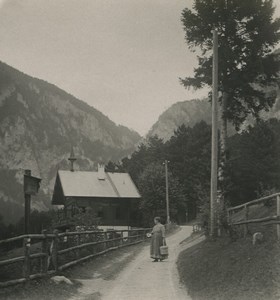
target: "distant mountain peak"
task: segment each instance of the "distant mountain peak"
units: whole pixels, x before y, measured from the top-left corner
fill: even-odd
[[[174,131],[183,124],[187,126],[192,127],[197,123],[201,121],[205,121],[208,125],[212,123],[212,119],[211,104],[207,98],[201,99],[195,99],[178,102],[171,106],[159,116],[158,120],[152,127],[146,136],[148,137],[156,135],[166,141],[170,139],[174,135]],[[280,119],[280,88],[276,89],[277,95],[275,103],[272,108],[268,112],[264,111],[260,113],[260,117],[265,120],[272,118]],[[248,117],[246,121],[241,125],[240,131],[244,130],[250,125],[255,123],[254,117]],[[237,132],[234,127],[230,122],[228,125],[228,134],[231,135]]]
[[[173,135],[175,130],[183,124],[193,127],[197,123],[202,120],[209,124],[211,123],[211,105],[207,98],[203,99],[195,99],[178,102],[174,104],[159,116],[158,120],[152,127],[148,133],[146,137],[157,135],[166,141]]]

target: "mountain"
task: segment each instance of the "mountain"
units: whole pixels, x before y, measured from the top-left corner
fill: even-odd
[[[207,98],[203,99],[196,99],[179,102],[175,103],[160,115],[158,120],[152,127],[146,136],[148,137],[156,135],[166,141],[170,139],[176,129],[183,124],[187,126],[193,127],[197,123],[203,120],[208,124],[211,124],[211,118],[212,120],[211,111],[211,105]],[[271,109],[267,112],[264,111],[260,113],[260,117],[265,120],[272,118],[280,119],[280,91],[278,87],[277,91],[277,95],[275,103]],[[245,129],[248,125],[252,125],[255,121],[252,117],[248,117],[248,118],[241,127],[241,130]],[[228,127],[228,134],[231,135],[237,132],[229,122]]]
[[[152,127],[149,131],[146,137],[150,137],[156,135],[166,141],[170,139],[176,129],[183,124],[187,126],[193,127],[197,123],[203,120],[208,124],[211,124],[212,115],[211,110],[211,105],[208,99],[204,98],[205,99],[196,99],[179,102],[175,103],[160,115],[158,120]],[[256,85],[253,86],[257,89],[260,89],[268,95],[276,92],[276,98],[275,103],[272,108],[267,111],[262,111],[260,114],[260,118],[266,120],[271,118],[275,118],[280,119],[280,71],[278,74],[278,86],[271,86],[266,88]],[[240,131],[246,129],[248,125],[251,125],[255,123],[254,118],[249,116],[242,126],[241,125]],[[237,132],[236,131],[233,125],[229,123],[228,126],[228,134],[231,135]],[[275,58],[280,60],[280,48],[274,51]]]
[[[191,127],[195,125],[198,121],[204,120],[206,123],[211,124],[211,106],[210,102],[206,99],[198,100],[200,99],[195,99],[188,101],[184,101],[175,103],[164,112],[160,115],[158,120],[152,127],[148,133],[147,137],[156,135],[166,141],[170,139],[174,132],[180,125],[184,124]]]
[[[42,182],[39,195],[32,198],[32,208],[45,209],[50,207],[50,197],[53,187],[55,174],[58,168],[69,169],[68,158],[73,145],[77,159],[76,169],[91,170],[95,169],[97,162],[107,162],[111,160],[117,160],[131,153],[141,138],[139,134],[123,126],[118,126],[107,117],[97,110],[55,86],[44,81],[29,76],[11,67],[4,63],[0,62],[0,215],[4,216],[4,221],[10,221],[14,222],[23,215],[23,207],[24,199],[22,186],[24,169],[31,169],[32,175],[42,178]]]

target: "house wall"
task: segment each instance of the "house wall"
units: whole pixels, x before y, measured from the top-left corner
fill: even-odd
[[[135,211],[137,210],[137,203],[134,199],[104,198],[85,198],[87,197],[81,198],[76,197],[68,200],[70,204],[74,202],[77,207],[82,208],[91,208],[96,215],[96,216],[101,218],[101,225],[112,226],[138,226],[136,220],[131,219],[131,215],[135,215]]]

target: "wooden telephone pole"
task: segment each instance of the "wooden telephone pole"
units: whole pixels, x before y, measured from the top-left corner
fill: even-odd
[[[168,181],[168,162],[166,159],[164,163],[165,167],[165,173],[166,189],[166,206],[167,220],[167,224],[170,224],[170,220],[169,203],[169,192],[168,188],[169,190]]]
[[[218,98],[218,37],[217,32],[215,29],[212,31],[213,35],[213,56],[212,79],[212,136],[211,159],[211,187],[210,210],[210,236],[213,237],[216,235],[216,216],[217,194],[218,158]]]

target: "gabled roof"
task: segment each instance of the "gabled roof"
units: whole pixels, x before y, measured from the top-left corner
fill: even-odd
[[[64,197],[81,197],[104,198],[139,198],[141,197],[136,187],[128,173],[113,173],[105,172],[105,179],[99,179],[98,172],[82,171],[76,171],[72,172],[59,170],[57,176],[53,197],[52,202],[54,204],[62,204],[57,202],[57,194],[60,193],[59,189],[62,188],[62,193]]]

